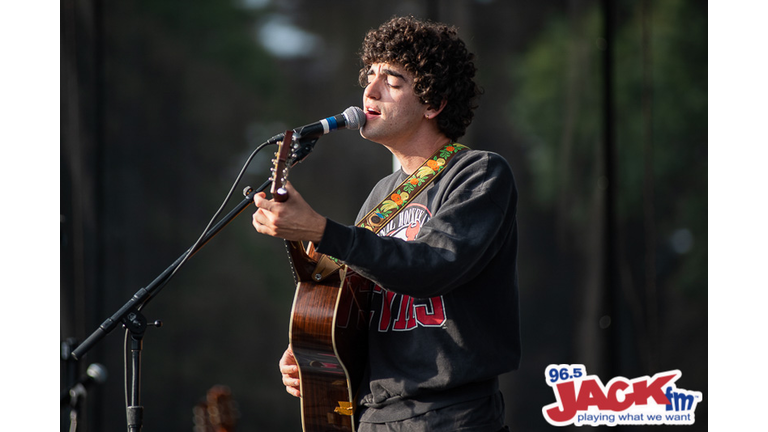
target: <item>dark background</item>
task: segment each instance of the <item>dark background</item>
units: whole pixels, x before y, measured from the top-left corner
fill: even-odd
[[[582,364],[605,383],[615,376],[633,378],[674,369],[683,371],[677,388],[703,392],[692,430],[708,430],[708,82],[707,3],[692,0],[646,1],[390,1],[149,1],[116,2],[64,0],[60,12],[60,340],[85,338],[141,288],[147,285],[194,242],[224,198],[249,153],[273,134],[361,105],[362,89],[357,85],[358,51],[365,32],[398,13],[452,23],[477,57],[478,81],[485,91],[473,123],[461,143],[503,154],[514,168],[519,191],[520,260],[519,266],[524,352],[520,370],[502,377],[509,425],[514,430],[550,430],[540,409],[556,400],[543,375],[548,364]],[[257,235],[250,225],[252,206],[198,253],[144,310],[149,320],[162,319],[163,328],[149,328],[144,340],[142,390],[146,430],[190,431],[193,408],[214,384],[229,385],[239,408],[238,431],[300,431],[299,402],[284,392],[276,364],[286,345],[293,284],[282,241]],[[374,182],[392,170],[389,152],[349,131],[323,137],[307,160],[292,171],[291,181],[320,213],[349,225]],[[107,383],[90,392],[80,427],[88,431],[124,430],[123,331],[117,329],[94,348],[78,367],[81,374],[92,361],[104,364],[111,374]],[[267,177],[271,153],[258,154],[238,188],[260,185]],[[67,410],[61,410],[61,431],[68,428]],[[63,389],[68,371],[62,361],[60,379]],[[227,208],[240,201],[239,191]]]

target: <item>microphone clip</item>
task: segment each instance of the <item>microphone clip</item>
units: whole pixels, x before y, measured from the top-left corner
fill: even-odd
[[[297,137],[299,138],[294,138],[292,146],[293,160],[291,166],[295,165],[300,162],[313,151],[315,145],[320,137],[311,137],[305,138]]]

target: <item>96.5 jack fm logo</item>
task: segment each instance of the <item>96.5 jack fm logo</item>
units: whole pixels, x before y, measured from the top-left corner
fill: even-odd
[[[675,370],[658,373],[651,377],[646,376],[629,380],[623,377],[612,378],[605,386],[597,375],[588,375],[585,366],[580,364],[552,364],[545,369],[545,377],[547,384],[552,387],[557,401],[542,408],[543,417],[552,425],[558,426],[574,425],[578,426],[657,425],[692,425],[695,421],[695,412],[697,405],[703,398],[701,392],[677,388],[675,383],[682,375],[681,371]]]

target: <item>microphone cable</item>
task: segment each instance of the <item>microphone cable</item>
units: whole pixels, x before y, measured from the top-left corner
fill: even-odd
[[[168,276],[158,285],[144,302],[137,307],[137,311],[141,311],[144,307],[172,278],[176,273],[188,260],[208,233],[214,223],[219,217],[234,194],[237,187],[249,166],[257,154],[269,145],[277,145],[267,141],[258,146],[247,158],[230,189],[227,193],[223,201],[193,245],[188,249],[183,258]],[[124,394],[126,407],[130,407],[130,389],[131,383],[128,374],[128,368],[130,345],[130,330],[126,329],[124,339]]]

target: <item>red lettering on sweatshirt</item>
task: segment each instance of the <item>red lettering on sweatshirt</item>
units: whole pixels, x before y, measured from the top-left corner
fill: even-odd
[[[406,295],[393,293],[376,285],[374,294],[381,294],[381,307],[379,311],[378,332],[397,331],[410,331],[419,326],[434,327],[443,325],[446,321],[444,302],[442,295],[425,299],[419,299]]]

